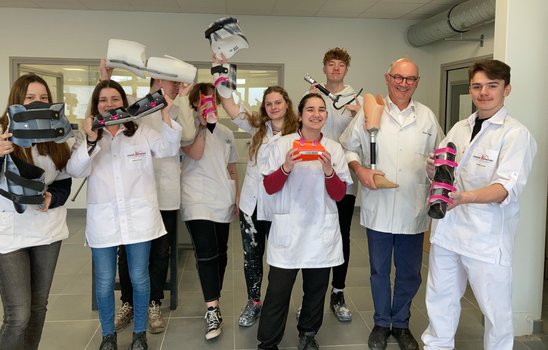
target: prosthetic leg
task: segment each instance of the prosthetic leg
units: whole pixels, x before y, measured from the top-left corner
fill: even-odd
[[[454,181],[454,168],[458,165],[455,161],[456,152],[456,147],[452,142],[448,142],[447,147],[438,149],[434,153],[435,157],[434,164],[436,166],[436,170],[433,181],[430,188],[430,195],[428,200],[429,204],[429,208],[428,215],[435,219],[442,219],[445,215],[448,205],[453,203],[448,194],[457,190],[453,185]]]
[[[380,128],[380,121],[384,108],[384,101],[380,95],[374,96],[371,94],[364,94],[364,103],[363,108],[365,116],[365,127],[370,136],[370,149],[371,169],[377,169],[376,164],[376,140],[377,134]],[[378,175],[374,175],[374,181],[377,188],[396,188],[400,186],[388,180],[384,176]]]

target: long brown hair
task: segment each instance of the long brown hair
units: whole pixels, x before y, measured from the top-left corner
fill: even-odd
[[[23,75],[16,80],[12,86],[9,94],[7,106],[18,104],[23,104],[25,100],[28,88],[31,83],[38,83],[42,85],[46,88],[49,103],[52,103],[52,97],[51,92],[45,80],[35,74],[31,73]],[[46,155],[50,157],[58,170],[65,168],[69,158],[70,158],[70,150],[66,142],[60,144],[50,141],[49,142],[37,143],[36,147],[40,155],[44,156]],[[14,150],[12,154],[17,157],[31,164],[34,164],[32,156],[32,148],[23,148],[13,144]],[[0,120],[0,124],[4,133],[8,130],[8,126],[7,107]]]
[[[266,123],[271,118],[266,114],[265,102],[266,96],[272,93],[279,93],[285,101],[287,105],[287,110],[284,116],[284,124],[281,131],[281,135],[291,134],[297,130],[298,123],[298,119],[293,109],[293,104],[285,89],[279,86],[271,86],[264,91],[259,113],[247,113],[249,121],[252,127],[257,128],[257,132],[253,135],[249,150],[249,159],[256,162],[258,152],[260,147],[267,132]]]
[[[91,101],[91,107],[90,111],[92,116],[99,114],[98,107],[99,99],[101,91],[106,88],[112,88],[118,91],[122,98],[124,108],[128,108],[128,101],[127,96],[121,85],[115,81],[111,80],[101,80],[96,86],[92,94]],[[124,135],[130,137],[134,135],[138,127],[137,124],[132,121],[130,121],[122,124],[127,128],[123,132]],[[103,128],[97,130],[98,140],[102,139],[103,132]]]

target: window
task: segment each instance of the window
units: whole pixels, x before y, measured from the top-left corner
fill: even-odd
[[[21,75],[32,72],[44,78],[52,91],[54,102],[62,102],[66,103],[65,111],[67,116],[72,123],[76,123],[87,115],[89,101],[94,88],[100,77],[98,69],[99,60],[95,59],[61,59],[39,58],[17,58],[10,58],[11,76],[12,83]],[[259,109],[263,91],[269,86],[283,84],[283,64],[238,64],[238,86],[235,95],[235,100],[242,103],[251,110],[255,112]],[[139,97],[146,95],[149,91],[149,78],[140,78],[130,71],[122,69],[114,69],[112,79],[120,83],[128,95]],[[208,82],[213,81],[210,72],[211,63],[205,62],[188,62],[198,67],[197,82]],[[229,118],[221,107],[219,113],[220,121],[233,130],[237,130],[234,124],[229,122]]]

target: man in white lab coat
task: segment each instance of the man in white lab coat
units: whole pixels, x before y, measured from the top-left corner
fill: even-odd
[[[371,271],[370,282],[375,311],[373,318],[375,325],[368,339],[368,347],[373,350],[384,350],[387,345],[387,339],[392,333],[403,350],[418,350],[418,344],[409,330],[410,309],[411,303],[421,284],[421,269],[424,231],[428,229],[429,223],[426,202],[429,184],[424,168],[425,160],[443,137],[437,118],[429,108],[412,98],[420,79],[418,66],[410,58],[401,58],[390,65],[389,70],[384,76],[388,91],[378,133],[376,139],[378,159],[376,163],[378,170],[370,169],[370,135],[365,129],[364,114],[361,110],[340,137],[340,142],[347,151],[349,166],[357,175],[361,184],[361,207],[360,222],[366,229],[369,251]],[[398,184],[399,188],[378,188],[373,179],[374,175],[381,175]],[[392,256],[395,266],[394,288],[391,285],[391,276]]]
[[[518,223],[519,207],[518,198],[526,183],[536,151],[536,143],[527,129],[510,115],[504,104],[504,98],[510,94],[510,67],[499,60],[484,60],[476,63],[469,68],[470,94],[477,111],[454,126],[440,146],[444,148],[448,141],[456,145],[458,166],[455,170],[455,186],[458,190],[448,194],[452,201],[444,218],[438,221],[432,235],[426,298],[426,304],[430,324],[422,336],[426,349],[453,349],[455,335],[460,315],[460,301],[469,282],[484,316],[484,350],[512,350],[514,341],[511,292],[512,272],[512,252]],[[427,171],[431,179],[435,174],[432,154],[428,160]]]

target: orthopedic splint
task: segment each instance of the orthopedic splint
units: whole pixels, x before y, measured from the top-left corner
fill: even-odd
[[[41,168],[26,162],[9,153],[5,158],[3,170],[7,181],[7,187],[8,191],[0,188],[0,194],[13,202],[15,208],[18,213],[23,213],[26,209],[26,204],[42,205],[44,201],[44,194],[47,188],[45,181],[45,171]]]
[[[203,111],[202,116],[206,120],[208,129],[212,134],[215,128],[218,119],[218,114],[215,99],[215,94],[210,95],[206,95],[200,94],[200,105],[207,105],[206,109]]]
[[[212,63],[211,74],[213,75],[214,85],[219,94],[224,98],[230,98],[234,90],[236,90],[237,76],[237,66],[232,64],[220,64]]]
[[[210,24],[208,28],[205,32],[205,38],[209,40],[211,47],[217,58],[221,58],[221,53],[228,59],[234,55],[238,50],[249,47],[248,41],[241,31],[236,18],[230,17],[224,17]]]
[[[12,105],[8,107],[8,114],[9,122],[8,131],[13,134],[11,141],[18,146],[25,148],[31,147],[35,143],[53,141],[57,143],[62,143],[72,136],[72,127],[69,121],[64,114],[64,103],[50,104],[36,101],[26,105]]]
[[[449,192],[457,191],[453,185],[454,181],[454,169],[458,165],[455,161],[456,152],[456,147],[452,142],[448,142],[447,147],[438,149],[434,153],[435,157],[434,164],[436,167],[434,178],[430,188],[430,195],[428,199],[429,207],[428,215],[435,219],[440,219],[444,217],[447,209],[448,204],[453,204],[453,202],[449,196]]]
[[[107,51],[107,66],[114,68],[121,68],[129,70],[143,78],[147,72],[152,78],[158,79],[182,82],[188,84],[193,83],[198,69],[194,66],[176,58],[166,55],[163,57],[151,57],[147,59],[145,53],[145,46],[137,42],[110,38]]]
[[[144,97],[138,100],[127,108],[127,110],[121,107],[104,112],[95,116],[92,125],[92,130],[94,130],[108,126],[126,123],[126,122],[137,119],[150,114],[167,106],[167,103],[163,95],[161,90],[158,90],[152,94],[148,94]]]

